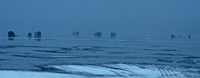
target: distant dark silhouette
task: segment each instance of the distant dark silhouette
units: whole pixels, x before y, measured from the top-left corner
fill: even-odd
[[[191,35],[188,35],[188,39],[192,38],[191,37]]]
[[[30,33],[28,33],[28,38],[31,38],[32,36],[32,34]]]
[[[172,33],[171,35],[171,39],[175,38],[176,36],[175,37]]]
[[[8,40],[13,41],[14,39],[14,37],[16,37],[15,33],[13,31],[9,31],[8,34]]]
[[[8,37],[15,37],[16,36],[14,32],[13,31],[9,31],[8,33]]]
[[[112,37],[110,38],[115,38],[116,37],[116,33],[115,32],[111,32],[110,36]]]
[[[77,32],[72,33],[72,35],[78,37],[79,35],[79,31],[75,31]]]
[[[102,33],[100,32],[94,33],[94,36],[97,37],[101,37],[102,35]]]
[[[34,37],[37,38],[41,38],[42,36],[41,37],[41,32],[39,31],[37,32],[35,32]]]

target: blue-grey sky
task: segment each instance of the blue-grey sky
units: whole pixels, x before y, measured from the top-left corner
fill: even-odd
[[[30,32],[38,31],[39,30],[43,32],[43,35],[49,33],[48,35],[62,34],[67,35],[71,35],[71,33],[78,30],[81,33],[87,35],[91,35],[95,32],[101,31],[105,34],[109,35],[113,31],[117,33],[117,35],[122,36],[123,34],[128,36],[145,35],[143,36],[160,35],[169,35],[172,33],[177,35],[181,34],[182,35],[187,35],[189,34],[194,35],[198,35],[200,32],[200,0],[0,0],[0,18],[1,36],[7,35],[7,31],[11,30],[15,31],[19,35],[26,36]]]

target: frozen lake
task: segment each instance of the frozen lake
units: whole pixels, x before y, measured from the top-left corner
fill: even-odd
[[[114,38],[116,39],[102,38],[44,38],[40,40],[30,39],[18,37],[11,41],[5,37],[1,37],[0,48],[0,78],[37,78],[64,78],[68,77],[83,78],[93,77],[100,78],[98,77],[121,78],[128,78],[139,77],[146,78],[144,77],[153,78],[163,77],[176,78],[183,78],[192,77],[196,78],[200,77],[200,40],[184,39],[156,39],[152,38],[130,39],[122,39]]]

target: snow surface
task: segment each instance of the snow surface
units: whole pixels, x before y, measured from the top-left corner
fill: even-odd
[[[68,72],[81,73],[89,74],[98,75],[116,75],[116,74],[108,70],[107,69],[107,68],[100,67],[96,66],[83,66],[73,65],[69,65],[65,66],[67,65],[64,65],[60,66],[52,66],[58,69],[64,70]]]
[[[190,75],[190,73],[185,72],[183,69],[179,68],[175,68],[168,66],[164,66],[144,65],[138,65],[120,64],[106,64],[98,66],[92,65],[51,65],[47,67],[52,67],[63,71],[67,73],[59,73],[41,72],[23,71],[14,71],[2,70],[0,72],[0,78],[92,78],[103,78],[101,77],[110,78],[149,78],[182,78],[193,77],[188,75]],[[197,78],[200,75],[196,75]]]
[[[148,66],[144,68],[144,67],[142,68],[138,66],[133,65],[119,64],[110,65],[108,64],[109,65],[104,65],[104,67],[100,66],[86,65],[87,66],[77,65],[61,65],[49,66],[52,67],[56,68],[62,70],[63,70],[67,72],[80,73],[90,75],[96,75],[111,76],[126,77],[130,78],[131,77],[146,77],[150,78],[167,77],[175,77],[175,78],[177,77],[186,78],[186,75],[185,77],[183,73],[182,75],[182,71],[176,70],[171,70],[170,68],[166,67],[164,67],[161,69],[154,66]]]
[[[41,72],[37,72],[23,71],[0,71],[0,78],[83,78],[83,75],[82,77],[77,75],[63,74],[53,73]]]

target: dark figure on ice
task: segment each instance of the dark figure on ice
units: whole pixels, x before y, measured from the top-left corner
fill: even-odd
[[[175,38],[176,36],[175,37],[172,33],[171,35],[171,39]]]
[[[179,35],[179,38],[181,38],[181,35]]]
[[[72,35],[78,37],[79,35],[79,31],[75,31],[77,32],[72,33]]]
[[[111,32],[110,36],[112,37],[110,38],[115,38],[116,37],[116,33],[115,32]]]
[[[188,35],[188,39],[192,38],[191,37],[191,35]]]
[[[100,32],[94,33],[94,36],[97,37],[101,37],[102,35],[102,33]]]
[[[28,38],[31,38],[32,36],[32,34],[30,33],[28,33]]]

